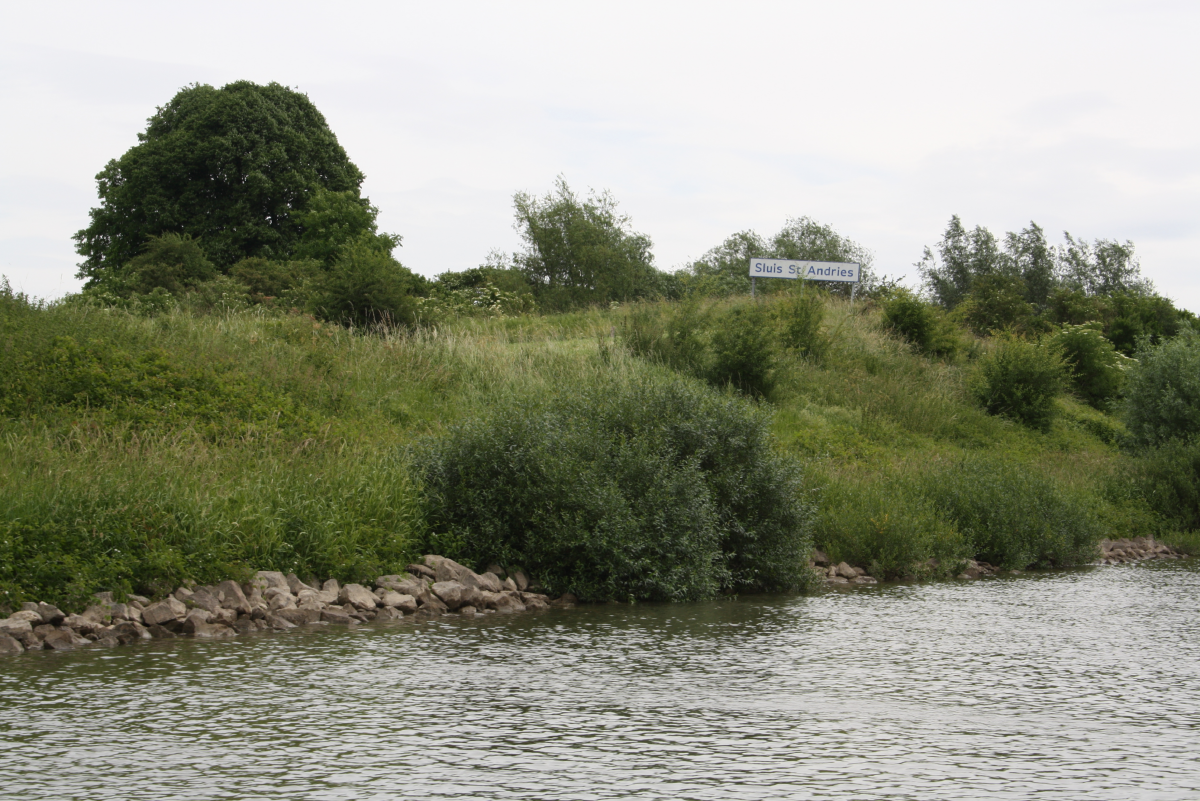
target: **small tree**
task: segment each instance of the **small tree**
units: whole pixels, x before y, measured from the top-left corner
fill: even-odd
[[[559,176],[552,192],[541,198],[521,192],[514,195],[515,227],[526,243],[526,250],[515,257],[516,264],[527,276],[540,305],[548,309],[562,310],[595,304],[636,299],[650,295],[656,283],[650,237],[631,231],[629,217],[618,213],[616,202],[609,193],[591,194],[585,200],[572,193],[564,177]]]
[[[1139,445],[1156,446],[1175,440],[1188,441],[1200,436],[1200,334],[1189,328],[1178,336],[1159,345],[1152,345],[1145,339],[1136,354],[1137,364],[1129,371],[1125,414],[1127,426],[1133,440]]]
[[[1067,368],[1058,350],[1050,344],[1038,344],[1007,334],[999,338],[993,351],[980,359],[971,382],[971,389],[976,398],[988,413],[1005,416],[1036,430],[1047,431],[1053,419],[1055,399],[1063,392],[1067,377]]]

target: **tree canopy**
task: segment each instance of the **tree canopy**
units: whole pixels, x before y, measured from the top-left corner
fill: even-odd
[[[608,192],[592,193],[585,199],[578,197],[560,175],[553,191],[541,198],[520,191],[514,196],[515,226],[526,243],[525,251],[515,255],[515,264],[525,273],[541,306],[552,310],[635,299],[652,295],[660,279],[654,266],[649,236],[631,231],[629,216],[618,213],[616,202]]]
[[[304,233],[304,218],[310,198],[320,189],[346,194],[337,199],[358,204],[373,224],[374,210],[358,194],[364,175],[349,159],[322,115],[305,95],[276,83],[263,86],[242,80],[219,88],[197,84],[184,88],[166,105],[157,109],[136,145],[97,174],[100,205],[91,210],[91,225],[75,234],[78,252],[84,257],[78,276],[93,283],[119,272],[143,252],[150,238],[170,234],[189,237],[198,243],[207,259],[222,273],[240,260],[252,257],[280,260],[291,257]]]

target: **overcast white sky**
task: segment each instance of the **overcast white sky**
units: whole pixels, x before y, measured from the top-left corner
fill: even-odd
[[[134,144],[147,118],[185,84],[276,81],[307,92],[367,178],[363,190],[381,210],[381,227],[405,237],[398,258],[426,276],[476,266],[492,248],[515,250],[511,199],[514,191],[547,192],[560,172],[575,189],[610,189],[638,230],[652,236],[658,266],[672,270],[743,228],[770,235],[790,217],[809,215],[874,250],[878,271],[917,282],[911,266],[938,239],[952,213],[1001,235],[1036,220],[1057,243],[1064,229],[1078,237],[1132,239],[1147,275],[1163,294],[1200,313],[1200,93],[1200,3],[809,3],[643,3],[401,3],[209,2],[201,4],[58,2],[0,3],[0,272],[32,296],[55,297],[78,288],[72,234],[87,224],[98,170]]]

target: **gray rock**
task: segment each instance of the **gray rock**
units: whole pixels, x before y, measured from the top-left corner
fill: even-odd
[[[351,617],[349,613],[337,609],[327,608],[321,612],[321,619],[329,623],[343,625],[356,625],[358,621]]]
[[[167,639],[176,637],[175,633],[161,625],[157,624],[152,624],[146,628],[154,639]]]
[[[256,586],[265,593],[266,589],[275,588],[290,592],[286,578],[281,572],[273,571],[258,571],[251,581],[252,586]]]
[[[317,589],[300,580],[293,572],[285,577],[289,591],[294,595],[298,595],[299,591],[303,589]]]
[[[550,603],[554,606],[565,607],[569,608],[575,606],[578,602],[578,598],[573,594],[569,593],[565,593]]]
[[[0,656],[8,656],[21,654],[26,650],[20,641],[6,634],[0,634]]]
[[[437,564],[435,568],[435,583],[440,583],[454,581],[459,581],[461,572],[466,569],[452,560],[443,557]]]
[[[323,583],[321,589],[323,593],[332,593],[334,600],[329,603],[336,602],[336,598],[340,591],[340,587],[339,582],[335,579],[329,579]]]
[[[114,636],[110,635],[106,635],[101,637],[100,637],[93,642],[93,646],[109,648],[121,645],[120,640]]]
[[[30,621],[25,619],[15,619],[12,617],[6,619],[0,620],[0,635],[4,635],[13,636],[17,633],[24,632],[31,632],[33,628]]]
[[[858,574],[854,568],[843,561],[836,566],[836,575],[849,580],[855,578]]]
[[[6,619],[14,621],[24,621],[28,622],[32,625],[39,625],[50,622],[43,619],[42,615],[37,610],[22,610],[13,613]]]
[[[96,599],[102,604],[110,604],[114,602],[113,592],[109,591],[95,593],[93,596]]]
[[[193,609],[187,616],[182,625],[182,631],[186,634],[194,634],[197,629],[209,623],[211,613],[201,609]]]
[[[514,567],[509,572],[509,577],[512,578],[518,591],[523,592],[529,588],[530,582],[523,570],[518,567]]]
[[[222,593],[221,607],[231,609],[240,614],[250,613],[252,607],[241,586],[231,580],[226,580],[217,585],[217,589]]]
[[[193,594],[189,588],[185,587],[178,587],[172,595],[178,600],[185,603],[190,600]]]
[[[398,609],[388,606],[381,606],[374,612],[376,621],[385,621],[401,619],[405,616]]]
[[[289,590],[272,587],[267,590],[264,596],[267,602],[267,608],[271,611],[277,611],[284,608],[290,608],[296,606],[296,600]]]
[[[411,595],[399,593],[392,590],[383,590],[383,595],[381,598],[381,602],[384,606],[397,609],[410,614],[417,610],[417,603],[415,597]]]
[[[501,591],[508,591],[517,592],[519,591],[515,582],[511,577],[506,577],[502,584]]]
[[[238,614],[235,610],[222,607],[212,614],[209,622],[232,627],[237,620]]]
[[[127,596],[127,602],[132,603],[137,603],[143,608],[151,603],[150,599],[139,595],[131,594]]]
[[[425,589],[417,598],[420,605],[418,611],[433,615],[443,614],[449,611],[447,605],[429,589]]]
[[[832,576],[826,579],[826,583],[830,585],[849,585],[849,580],[839,575],[840,576]]]
[[[493,563],[485,567],[485,572],[489,572],[498,577],[498,580],[503,581],[507,574],[503,567],[497,564]]]
[[[24,646],[26,650],[41,650],[43,646],[42,640],[32,629],[28,631],[16,632],[8,635],[19,641]]]
[[[811,553],[810,558],[815,566],[826,566],[830,563],[828,557],[825,552],[819,549],[814,549]]]
[[[27,611],[38,612],[38,603],[32,602],[22,602],[18,611]]]
[[[192,636],[199,639],[216,639],[234,637],[237,633],[233,628],[223,625],[212,623],[201,623],[196,626],[192,632]]]
[[[300,608],[294,607],[278,610],[275,614],[279,617],[284,619],[298,626],[305,625],[318,621],[322,618],[322,610],[315,608]]]
[[[247,616],[241,616],[236,622],[234,628],[240,634],[245,634],[255,632],[258,630],[254,620]]]
[[[191,597],[190,601],[194,608],[202,609],[211,613],[216,611],[221,608],[221,601],[217,596],[202,588],[198,588]]]
[[[277,631],[295,628],[296,625],[274,613],[269,613],[265,619],[266,625],[272,629]]]
[[[548,599],[544,595],[528,593],[522,593],[521,598],[526,610],[536,610],[547,609],[550,605]]]
[[[476,615],[478,611],[476,607],[471,605],[467,605],[459,608],[458,613],[467,616],[472,616]]]
[[[80,646],[75,640],[83,638],[80,638],[68,629],[58,629],[49,632],[43,640],[44,646],[47,650],[64,651],[72,650]],[[89,642],[84,639],[84,643]]]
[[[187,614],[187,606],[175,598],[170,596],[162,601],[151,604],[145,608],[141,614],[143,622],[147,625],[161,625],[168,622],[181,619]]]
[[[410,564],[404,569],[409,573],[421,578],[426,578],[432,580],[436,579],[436,572],[428,566],[421,564]]]
[[[37,612],[41,615],[42,622],[48,623],[54,625],[59,625],[65,620],[66,616],[62,611],[55,606],[43,602],[38,604]]]
[[[339,593],[338,599],[341,604],[350,604],[359,609],[374,609],[377,605],[377,599],[371,591],[359,584],[348,584],[343,587]]]
[[[875,584],[878,583],[876,579],[867,575],[860,575],[850,581],[854,584],[865,585]]]
[[[123,644],[128,644],[140,640],[146,640],[151,639],[151,635],[148,629],[141,624],[131,621],[122,621],[112,626],[108,634],[117,638]]]
[[[479,584],[479,589],[495,592],[500,592],[504,589],[501,581],[497,574],[488,571],[478,576]]]

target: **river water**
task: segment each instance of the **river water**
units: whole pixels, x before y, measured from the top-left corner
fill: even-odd
[[[811,597],[771,596],[697,604],[585,607],[532,614],[365,626],[351,630],[322,627],[215,642],[180,640],[107,650],[29,654],[0,661],[0,799],[523,799],[1200,799],[1200,566],[1193,560],[934,584],[895,585],[830,591]]]

